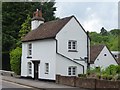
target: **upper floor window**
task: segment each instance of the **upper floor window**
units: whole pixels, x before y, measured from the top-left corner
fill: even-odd
[[[32,54],[32,44],[30,42],[28,45],[28,56],[31,56]]]
[[[76,75],[76,71],[77,67],[75,66],[70,66],[72,67],[68,67],[68,75],[75,76]]]
[[[77,51],[77,41],[73,40],[69,40],[68,43],[68,51]]]
[[[118,58],[118,55],[114,55],[115,58]]]
[[[104,54],[104,56],[107,56],[107,54]]]

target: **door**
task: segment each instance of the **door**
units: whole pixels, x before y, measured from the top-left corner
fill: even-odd
[[[34,79],[38,79],[39,71],[38,72],[39,68],[38,70],[40,61],[33,61],[34,67]]]

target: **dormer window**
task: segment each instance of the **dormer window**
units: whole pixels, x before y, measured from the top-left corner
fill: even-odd
[[[69,40],[68,43],[68,51],[72,51],[70,52],[74,51],[72,52],[77,51],[77,41],[73,40]]]
[[[31,56],[32,54],[32,44],[30,42],[28,45],[28,56]]]

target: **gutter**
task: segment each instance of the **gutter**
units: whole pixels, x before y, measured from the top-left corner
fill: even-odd
[[[67,57],[62,54],[58,53],[58,48],[57,50],[58,45],[57,41],[58,43],[57,39],[55,39],[56,41],[56,53],[61,56],[73,62],[82,66],[83,68],[83,75],[84,73],[84,65],[81,64]]]

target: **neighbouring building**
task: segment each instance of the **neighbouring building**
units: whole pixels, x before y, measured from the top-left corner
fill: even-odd
[[[36,79],[40,79],[55,80],[56,78],[56,74],[59,74],[65,76],[77,76],[78,74],[82,74],[86,73],[87,66],[90,59],[89,60],[90,54],[90,40],[86,32],[75,16],[66,17],[61,19],[51,21],[47,22],[44,22],[44,18],[42,18],[42,12],[38,10],[33,14],[33,18],[31,24],[31,29],[32,29],[22,40],[22,49],[21,68],[21,76],[24,77],[30,77]]]
[[[111,52],[119,64],[120,66],[120,51],[111,51]]]
[[[100,67],[104,68],[108,67],[108,66],[113,64],[114,65],[118,65],[118,62],[112,54],[110,50],[109,50],[107,46],[103,45],[93,45],[95,46],[91,46],[90,49],[90,67],[94,68],[95,67]]]

